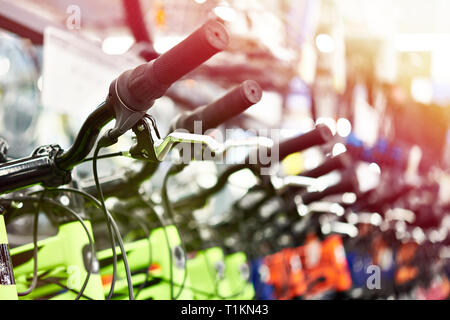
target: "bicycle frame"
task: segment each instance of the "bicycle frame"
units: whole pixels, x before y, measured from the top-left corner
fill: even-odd
[[[255,292],[253,286],[249,281],[250,273],[249,267],[247,263],[247,255],[243,252],[238,252],[225,256],[225,276],[228,280],[233,291],[233,296],[229,298],[232,300],[251,300],[255,297]]]
[[[227,31],[219,22],[210,20],[187,38],[187,39],[152,62],[127,71],[112,81],[107,98],[85,121],[71,148],[64,152],[58,145],[41,146],[29,157],[0,164],[0,194],[7,193],[39,184],[47,188],[54,188],[68,184],[71,180],[71,170],[77,165],[84,161],[97,142],[96,156],[101,149],[116,143],[119,137],[132,128],[138,121],[143,119],[155,100],[163,96],[171,85],[216,54],[226,48],[229,38]],[[93,257],[86,258],[85,253],[92,232],[90,223],[87,223],[87,236],[79,223],[71,222],[60,226],[57,236],[38,242],[38,275],[43,281],[52,277],[70,277],[67,281],[61,279],[64,292],[58,291],[58,284],[41,286],[23,299],[44,297],[54,299],[73,298],[74,292],[83,289],[81,279],[89,274]],[[33,243],[12,250],[12,263],[15,277],[18,281],[18,289],[27,289],[28,280],[35,269],[33,255],[35,248]],[[154,150],[158,160],[165,156],[168,150],[173,144],[186,140],[190,142],[192,137],[174,133],[169,136],[169,140],[155,141]],[[100,275],[94,271],[84,292],[86,298],[103,299],[104,295]],[[0,240],[6,244],[5,262],[9,260],[9,256],[3,219],[0,231]],[[115,127],[107,132],[98,140],[99,133],[112,119],[116,120]],[[161,254],[161,262],[165,265],[173,260],[171,254]],[[169,238],[178,244],[182,243],[175,228]],[[181,278],[174,279],[172,269],[170,268],[170,281],[180,283]],[[190,54],[195,58],[187,60],[182,58]],[[166,252],[170,252],[172,244],[166,246]],[[141,256],[137,258],[135,266],[139,266]],[[163,274],[166,279],[168,270],[164,269]],[[76,274],[75,279],[70,276],[73,270]],[[202,136],[197,136],[198,140],[207,139]],[[146,152],[140,152],[145,159]],[[13,283],[12,276],[7,283]],[[11,267],[7,266],[7,270],[11,273]],[[146,69],[145,77],[141,72]],[[184,274],[177,272],[177,277]],[[142,85],[147,86],[141,91]],[[164,244],[158,240],[158,245]],[[253,88],[252,93],[258,91]],[[251,99],[247,99],[251,102],[256,103]],[[156,250],[161,253],[165,250]]]
[[[176,226],[168,226],[164,228],[159,228],[152,231],[149,239],[144,239],[130,243],[125,244],[125,248],[133,277],[132,278],[134,288],[138,287],[147,281],[149,285],[142,289],[138,297],[139,300],[146,300],[150,299],[167,300],[171,300],[171,286],[170,282],[172,277],[175,296],[181,291],[178,298],[184,300],[192,299],[193,296],[189,289],[190,287],[189,277],[185,280],[184,288],[182,288],[183,282],[185,275],[185,258],[177,256],[177,251],[182,254],[181,247],[181,240]],[[109,249],[98,252],[100,267],[100,273],[104,282],[103,288],[107,293],[110,289],[112,270],[112,250]],[[112,298],[119,300],[128,299],[127,284],[125,277],[125,270],[123,265],[118,264],[117,274],[118,278],[115,288],[116,295]],[[144,274],[149,267],[149,280],[147,280]],[[172,276],[170,271],[171,262],[172,258]]]
[[[0,213],[0,300],[18,300],[17,289],[15,283],[11,261],[9,250],[9,246],[7,236],[4,218]]]
[[[66,287],[75,291],[61,291],[61,287],[55,284],[51,284],[39,286],[31,293],[22,299],[29,299],[46,298],[54,300],[73,300],[77,294],[75,293],[80,291],[87,273],[89,254],[89,241],[84,229],[79,222],[70,222],[60,226],[56,236],[43,240],[38,242],[38,275],[44,281],[50,279],[61,279],[61,283]],[[11,250],[11,254],[13,267],[18,289],[23,291],[27,289],[29,285],[27,279],[33,276],[33,244],[31,243]],[[95,264],[83,296],[97,300],[104,300],[103,289],[99,273],[95,269]],[[92,231],[90,222],[85,220],[85,223],[92,236]]]
[[[193,290],[196,300],[221,300],[225,297],[231,296],[232,292],[231,291],[230,285],[225,279],[225,258],[222,249],[218,247],[214,247],[203,251],[197,252],[195,256],[187,261],[187,265],[189,272]]]
[[[182,285],[185,271],[184,267],[175,261],[174,248],[180,248],[181,242],[177,229],[173,226],[167,226],[165,231],[161,228],[153,230],[150,237],[150,243],[147,238],[125,245],[133,277],[134,288],[138,287],[146,281],[143,271],[149,266],[151,245],[151,265],[149,286],[143,288],[139,296],[140,300],[156,299],[167,300],[171,299],[170,290],[170,257],[168,252],[172,252],[173,266],[173,276],[174,291],[183,290],[178,298],[184,300],[193,299],[213,299],[217,300],[226,299],[247,300],[253,298],[254,294],[253,286],[242,276],[242,267],[246,261],[246,256],[242,253],[236,253],[225,257],[221,248],[212,248],[198,253],[195,258],[187,260],[186,265],[188,276],[182,290]],[[81,287],[82,281],[86,275],[86,257],[82,254],[88,243],[87,235],[80,237],[84,232],[78,222],[72,222],[60,226],[58,235],[38,242],[38,277],[44,281],[50,279],[60,279],[63,285],[75,291],[62,290],[58,284],[46,284],[38,286],[31,294],[20,299],[29,300],[34,299],[69,300],[74,298]],[[97,252],[98,261],[100,266],[100,273],[92,273],[83,296],[102,301],[110,288],[109,280],[112,273],[112,266],[109,262],[112,258],[112,249]],[[28,244],[11,250],[14,273],[19,290],[26,290],[30,278],[33,273],[33,262],[32,258],[33,244]],[[128,298],[127,287],[123,265],[118,264],[118,278],[113,299],[124,300]],[[12,285],[9,295],[1,298],[8,299],[17,298],[17,289]],[[217,265],[224,265],[225,271],[222,275],[217,269]],[[168,247],[164,232],[167,232],[170,248]],[[205,274],[209,275],[205,280]]]
[[[221,248],[212,248],[198,253],[194,258],[186,260],[186,268],[188,275],[183,288],[184,267],[180,268],[177,263],[173,263],[173,277],[174,291],[178,293],[182,290],[179,299],[183,300],[194,299],[216,299],[251,300],[254,295],[253,287],[242,274],[242,266],[246,264],[246,257],[244,253],[237,253],[224,257]],[[144,274],[149,265],[151,251],[151,262],[148,282],[148,286],[143,288],[138,296],[139,300],[157,299],[166,300],[170,299],[170,258],[168,254],[169,250],[162,227],[151,232],[150,242],[146,239],[141,240],[125,245],[133,274],[133,284],[136,289],[147,281]],[[109,263],[112,257],[111,250],[105,250],[98,253],[105,292],[109,290],[110,281],[113,267]],[[115,289],[117,293],[114,299],[127,299],[127,286],[124,276],[124,271],[123,267],[118,270],[118,279]],[[180,247],[181,243],[176,227],[170,226],[165,228],[168,236],[172,254],[175,259],[173,248]],[[218,275],[217,269],[213,266],[224,262],[225,269],[224,277],[216,282]],[[205,284],[205,272],[208,273],[208,280]],[[199,286],[198,279],[202,279]]]

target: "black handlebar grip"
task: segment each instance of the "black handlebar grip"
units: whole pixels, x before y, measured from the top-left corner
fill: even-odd
[[[288,156],[288,155],[305,150],[314,146],[318,146],[328,142],[334,137],[329,127],[323,124],[318,124],[315,129],[307,133],[292,139],[283,142],[278,145],[278,154],[280,162]]]
[[[349,155],[344,153],[329,159],[319,166],[311,170],[301,173],[300,176],[302,176],[314,178],[318,178],[331,172],[338,170],[346,169],[350,167],[352,162]]]
[[[214,128],[238,115],[251,106],[259,102],[262,97],[262,90],[258,83],[251,80],[247,80],[227,93],[222,98],[208,105],[200,107],[191,112],[184,113],[177,119],[172,127],[172,130],[180,129],[184,129],[192,133],[202,134],[209,130]],[[194,132],[195,122],[201,122],[201,126],[202,132]]]
[[[302,197],[303,203],[306,205],[319,201],[328,196],[343,194],[349,192],[357,192],[358,188],[358,183],[356,175],[352,174],[351,175],[347,175],[342,178],[340,182],[332,186],[331,186],[320,192],[312,192],[303,194]]]
[[[172,84],[205,62],[215,54],[223,50],[227,47],[229,39],[228,33],[223,25],[214,20],[210,20],[175,47],[160,56],[154,60],[140,66],[133,70],[130,70],[122,74],[114,85],[116,85],[119,97],[127,106],[135,111],[145,111],[150,108],[154,100],[161,97]]]

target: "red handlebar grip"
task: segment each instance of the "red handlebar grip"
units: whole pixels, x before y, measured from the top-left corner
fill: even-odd
[[[154,63],[154,72],[157,79],[161,84],[168,85],[173,83],[209,59],[215,54],[226,49],[229,39],[227,31],[223,25],[216,21],[210,20],[186,39],[166,53],[157,58]]]
[[[224,26],[216,21],[210,20],[184,40],[172,49],[150,62],[142,65],[133,70],[130,70],[121,75],[117,81],[117,90],[122,101],[131,109],[135,111],[145,111],[150,108],[154,100],[164,95],[167,89],[175,82],[205,62],[215,54],[223,50],[227,47],[229,39],[228,34]]]
[[[307,133],[292,139],[290,139],[279,144],[279,161],[281,161],[291,154],[305,150],[311,147],[321,145],[330,141],[333,137],[331,130],[326,125],[318,124],[315,129]]]
[[[327,160],[322,164],[315,168],[311,170],[303,172],[299,175],[313,178],[318,178],[331,172],[337,170],[345,169],[351,167],[351,159],[349,155],[345,153],[334,157]]]
[[[328,196],[343,194],[349,192],[357,192],[358,187],[358,183],[356,175],[349,175],[344,177],[343,177],[341,181],[337,184],[329,187],[321,192],[314,192],[303,194],[302,197],[303,203],[306,205],[319,201]]]
[[[251,80],[247,80],[227,93],[220,99],[205,106],[197,108],[193,111],[180,116],[173,127],[173,130],[180,129],[184,129],[194,134],[194,126],[197,121],[201,122],[202,133],[198,132],[196,134],[203,134],[208,130],[216,127],[241,113],[251,106],[259,102],[262,97],[262,90],[258,83]]]

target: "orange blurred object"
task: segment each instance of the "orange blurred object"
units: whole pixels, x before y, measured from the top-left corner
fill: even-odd
[[[395,274],[395,280],[396,284],[400,285],[405,284],[411,281],[417,277],[419,271],[417,267],[412,264],[414,258],[418,248],[418,244],[414,242],[408,242],[402,244],[398,250],[396,260],[398,264],[398,267]]]
[[[333,289],[338,292],[349,290],[352,286],[352,282],[345,254],[345,251],[341,237],[337,235],[333,235],[326,238],[321,244],[321,250],[320,261],[317,266],[307,270],[307,277],[310,288],[309,287],[310,292],[308,294],[313,295],[317,295]]]
[[[275,290],[275,296],[280,300],[288,300],[292,297],[290,297],[287,267],[285,259],[284,252],[281,252],[265,257],[265,263],[270,271],[270,277],[268,283],[272,285]]]
[[[113,276],[108,274],[109,275],[102,275],[101,278],[102,283],[103,287],[108,287],[110,286],[112,282]]]
[[[348,290],[352,287],[352,282],[341,237],[337,235],[330,236],[321,242],[315,234],[310,234],[307,238],[305,245],[297,248],[290,248],[266,257],[265,262],[270,271],[270,278],[269,283],[275,287],[275,296],[281,300],[291,299],[303,297],[310,298],[331,291],[341,292]]]
[[[155,16],[155,23],[157,27],[162,28],[166,26],[166,14],[164,6],[164,3],[160,1],[156,1],[154,4]]]
[[[303,296],[307,291],[307,285],[305,272],[303,266],[301,259],[301,254],[302,248],[287,249],[284,251],[285,258],[289,265],[289,271],[288,278],[290,290],[290,294],[292,298],[299,297]]]

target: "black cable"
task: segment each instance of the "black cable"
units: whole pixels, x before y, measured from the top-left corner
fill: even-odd
[[[94,177],[97,190],[100,198],[100,202],[105,216],[108,228],[109,235],[112,240],[111,223],[116,232],[117,240],[121,249],[122,257],[126,273],[127,283],[128,283],[129,299],[134,301],[134,295],[132,282],[131,273],[128,262],[126,251],[122,240],[120,234],[120,232],[116,224],[112,223],[109,217],[104,198],[103,193],[101,186],[99,182],[97,167],[97,161],[98,155],[102,147],[98,144],[94,153],[93,161],[93,165]],[[113,274],[113,280],[115,281],[114,277],[117,274]],[[117,255],[116,259],[115,263],[117,263]],[[116,269],[113,273],[117,273]],[[114,291],[112,289],[110,293]]]
[[[208,272],[210,276],[214,283],[214,294],[223,300],[229,300],[242,294],[246,288],[247,284],[244,284],[243,288],[235,293],[234,293],[229,296],[224,296],[220,294],[219,289],[220,282],[221,280],[216,277],[215,279],[213,275],[211,272],[211,264],[209,259],[207,256],[206,252],[204,250],[203,254],[205,262],[208,268]],[[199,237],[202,244],[202,247],[206,250],[207,247],[205,242],[203,238],[200,236],[200,231],[199,226],[196,222],[196,227],[198,234],[199,232]],[[221,239],[218,235],[211,231],[211,234],[215,240],[215,241],[223,243],[223,239]]]
[[[179,230],[179,229],[174,218],[173,211],[170,200],[168,196],[167,184],[170,177],[174,170],[177,166],[175,165],[170,167],[164,178],[163,183],[161,190],[163,204],[166,212],[174,226]],[[186,257],[184,275],[182,283],[180,290],[177,295],[173,298],[173,273],[172,254],[171,256],[171,294],[172,300],[177,300],[181,295],[184,289],[185,284],[187,280],[187,259]],[[184,240],[180,232],[178,232],[180,237],[181,245],[185,255],[187,254]]]
[[[214,294],[218,297],[223,300],[229,300],[243,294],[243,293],[247,286],[247,283],[244,284],[241,290],[237,290],[237,292],[233,293],[229,296],[225,296],[221,295],[219,291],[219,287],[221,280],[214,276],[211,271],[212,267],[211,263],[206,253],[204,250],[203,255],[207,267],[209,275],[213,281],[214,283]],[[206,246],[204,240],[200,237],[203,247],[206,248]],[[217,237],[215,234],[216,239],[217,241]],[[214,234],[213,232],[210,233]]]
[[[220,297],[221,298],[219,295],[219,290],[218,285],[219,287],[219,282],[217,277],[214,277],[212,270],[212,266],[208,257],[207,258],[207,254],[206,249],[203,253],[203,257],[207,267],[208,273],[210,277],[214,284],[214,293],[215,295]]]
[[[65,192],[72,193],[80,195],[94,203],[100,210],[102,209],[102,205],[100,201],[99,201],[94,197],[88,193],[81,190],[70,188],[59,188],[57,189],[49,189],[45,191],[50,192]],[[114,226],[115,222],[111,215],[107,211],[107,217],[110,222],[113,226],[113,230],[115,235],[116,235],[116,239],[121,236],[117,234],[118,227]],[[113,262],[115,256],[115,260],[117,263],[117,255],[115,249],[116,245],[114,241],[114,239],[111,243],[111,245],[113,253]],[[29,195],[33,195],[38,194],[44,192],[42,191],[34,191],[36,192],[29,193]],[[111,295],[111,293],[113,289],[109,291]],[[110,298],[108,295],[107,299],[109,300]],[[112,288],[114,287],[112,284]],[[113,277],[114,279],[114,274]]]
[[[123,152],[119,152],[115,153],[107,154],[103,155],[99,155],[97,158],[97,160],[103,159],[107,159],[112,158],[119,157],[123,156]],[[86,158],[82,163],[90,162],[94,160],[94,158],[92,157],[90,158]]]
[[[85,290],[92,272],[93,265],[95,254],[94,242],[86,225],[83,220],[76,212],[69,208],[64,206],[53,200],[46,198],[39,199],[34,197],[9,197],[5,200],[11,201],[24,202],[30,201],[31,202],[41,201],[40,202],[49,204],[59,208],[67,212],[78,220],[81,224],[86,233],[87,237],[88,237],[92,256],[89,269],[87,271],[87,275],[80,291],[76,298],[76,301],[80,299]]]
[[[214,297],[214,295],[213,293],[204,291],[193,287],[189,285],[185,285],[184,289],[188,289],[194,293],[198,293],[203,295],[207,297],[207,299],[210,299]],[[161,281],[166,282],[166,280],[164,279]]]
[[[135,294],[134,298],[136,301],[141,292],[147,285],[149,282],[150,269],[153,263],[153,252],[152,245],[150,237],[151,237],[150,227],[146,225],[148,224],[146,220],[140,217],[136,216],[131,216],[132,220],[134,220],[141,228],[144,232],[149,246],[149,262],[145,272],[145,280],[139,287],[136,294]],[[116,212],[116,214],[120,215],[127,218],[131,217],[121,212]]]
[[[21,297],[29,295],[36,287],[38,278],[37,271],[38,273],[38,227],[40,210],[42,202],[45,196],[45,189],[38,201],[36,211],[34,215],[33,234],[33,277],[32,282],[30,286],[26,291],[17,293],[20,298]]]
[[[228,182],[229,177],[233,174],[244,169],[248,169],[252,171],[255,176],[262,180],[263,180],[261,173],[258,171],[256,166],[245,164],[239,164],[228,167],[219,177],[216,184],[212,187],[204,190],[198,194],[177,200],[172,206],[177,210],[187,207],[192,209],[192,206],[197,206],[199,202],[203,205],[208,198],[222,190]]]
[[[206,253],[207,247],[205,240],[201,237],[201,233],[199,224],[195,222],[195,227],[197,230],[198,235],[200,240],[203,251],[203,256],[205,263],[207,267],[208,273],[211,279],[214,284],[214,291],[215,292],[210,295],[215,295],[224,300],[228,300],[226,298],[222,298],[222,297],[219,293],[219,284],[220,280],[218,280],[216,276],[216,279],[211,271],[212,267],[213,268],[208,257]]]
[[[150,272],[150,268],[152,267],[153,261],[153,255],[151,239],[151,234],[149,229],[146,225],[145,221],[139,217],[135,217],[136,221],[141,227],[146,235],[149,247],[149,263],[145,273],[145,280],[139,287],[136,293],[135,298],[136,300],[142,291],[147,285]]]
[[[49,279],[39,278],[39,282],[40,281],[47,284],[53,284],[58,286],[68,291],[72,292],[76,294],[79,294],[79,292],[73,289],[71,289],[66,286],[60,282],[58,281]],[[80,296],[84,298],[87,300],[95,300],[83,294]]]
[[[164,221],[158,214],[150,204],[140,195],[140,197],[142,201],[157,218],[160,223],[161,224],[167,246],[169,251],[169,259],[170,281],[169,279],[170,285],[170,294],[171,300],[174,300],[173,291],[173,264],[172,249],[169,238],[166,228],[166,225]]]
[[[228,177],[234,172],[247,168],[253,169],[252,171],[259,177],[261,177],[259,172],[252,167],[247,165],[241,166],[237,165],[227,169],[222,175],[219,180],[221,180],[214,187],[201,194],[200,197],[209,197],[213,194],[221,189],[225,184]],[[171,174],[176,167],[177,166],[172,166],[169,170],[164,179],[162,189],[161,191],[162,195],[162,200],[166,211],[169,217],[173,222],[176,227],[175,222],[173,214],[173,210],[167,191],[167,186],[168,180]],[[229,297],[221,297],[218,291],[218,284],[219,283],[215,282],[215,287],[216,295],[221,298],[226,300],[232,297],[240,295],[244,291],[246,286],[241,290]],[[186,251],[183,239],[180,232],[180,237],[182,244],[184,250]],[[178,298],[181,293],[183,288],[179,293],[176,299]],[[183,286],[184,286],[186,278],[183,281]],[[207,263],[210,268],[209,261]],[[212,276],[210,271],[208,267],[210,275]],[[185,272],[185,276],[188,274]],[[194,198],[198,198],[198,196]]]
[[[165,237],[166,235],[166,240],[168,244],[169,254],[170,260],[169,258],[170,264],[170,277],[170,296],[171,300],[174,300],[174,291],[173,272],[173,262],[172,249],[170,245],[169,239],[166,232]],[[164,186],[166,182],[166,178],[170,175],[170,170],[169,170],[164,179],[162,190],[164,190]],[[166,200],[163,195],[162,200],[165,208],[167,205]],[[175,222],[171,219],[172,221],[170,222],[174,223]],[[164,227],[165,229],[165,224]]]
[[[103,196],[103,193],[101,189],[98,177],[97,166],[97,162],[98,154],[101,148],[97,146],[94,153],[94,157],[92,158],[93,166],[93,173],[98,195],[101,198],[100,205],[106,221],[106,225],[108,233],[109,240],[111,244],[111,248],[113,257],[113,271],[111,285],[110,290],[106,299],[110,301],[114,293],[114,289],[117,278],[117,256],[115,239],[114,239],[111,226]]]
[[[74,193],[80,195],[94,203],[99,209],[102,209],[102,204],[100,201],[90,194],[84,191],[76,189],[70,188],[57,188],[59,189],[54,189],[48,190],[46,191],[55,192],[63,192]],[[123,241],[120,236],[119,229],[116,223],[110,213],[107,210],[107,215],[110,222],[113,227],[113,231],[115,236],[119,243],[121,250],[125,252],[125,247],[124,249]],[[146,227],[144,222],[142,222],[141,227],[144,226],[147,231],[148,236],[149,234],[149,229]],[[37,194],[43,192],[41,191],[37,191],[30,194]],[[151,242],[150,245],[150,258],[152,255]],[[151,261],[150,264],[152,263]]]
[[[215,193],[221,190],[225,185],[227,181],[229,176],[234,172],[242,170],[245,167],[241,166],[234,166],[229,168],[220,176],[216,185],[201,195],[202,196],[207,198],[211,196]],[[240,295],[243,293],[247,286],[247,282],[243,287],[243,288],[235,293],[233,293],[229,296],[222,296],[219,291],[220,280],[214,277],[211,272],[211,264],[205,252],[204,255],[204,259],[208,267],[208,272],[211,278],[215,284],[215,295],[224,300],[228,300]],[[223,239],[213,232],[211,232],[216,241],[223,243]],[[262,180],[260,173],[252,167],[252,171],[256,176]],[[200,236],[203,248],[206,248],[206,244],[203,238]],[[196,224],[197,232],[201,233],[200,232],[198,224]]]
[[[214,283],[215,291],[215,295],[221,299],[224,300],[229,300],[243,294],[243,293],[247,286],[247,282],[243,285],[242,289],[238,290],[236,291],[238,292],[233,293],[228,296],[224,296],[220,294],[219,285],[222,280],[217,277],[215,278],[211,271],[211,267],[212,267],[211,263],[205,251],[203,253],[204,259],[208,268],[208,272],[210,276]],[[202,241],[203,243],[203,238]]]

